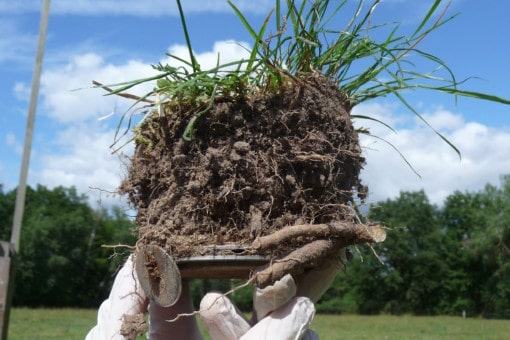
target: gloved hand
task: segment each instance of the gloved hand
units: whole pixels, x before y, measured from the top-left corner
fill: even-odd
[[[86,340],[113,339],[125,339],[121,334],[121,330],[124,319],[134,318],[137,315],[144,314],[147,309],[148,300],[137,282],[136,274],[133,269],[133,261],[132,256],[130,256],[115,278],[109,297],[101,305],[98,311],[97,323],[89,332],[86,337]],[[128,339],[134,339],[135,335],[125,337]]]
[[[210,335],[213,340],[229,340],[292,339],[319,339],[308,327],[314,318],[315,309],[312,301],[306,297],[296,297],[296,286],[291,276],[287,275],[274,284],[263,289],[256,289],[254,293],[254,314],[251,323],[244,316],[232,303],[227,297],[219,293],[208,293],[202,300],[200,306],[200,316]]]
[[[109,297],[101,305],[98,312],[97,324],[87,333],[86,340],[114,340],[135,339],[138,332],[143,330],[137,320],[141,321],[147,312],[149,313],[149,327],[148,336],[150,340],[165,339],[202,339],[195,317],[184,317],[170,323],[166,321],[173,319],[180,314],[193,312],[194,310],[187,282],[183,282],[181,294],[177,302],[171,307],[161,307],[157,303],[149,301],[139,283],[134,267],[133,256],[131,255],[116,276]]]
[[[308,329],[315,313],[314,304],[329,287],[340,267],[345,261],[345,250],[341,256],[329,258],[319,267],[296,278],[298,286],[289,274],[271,286],[254,290],[254,312],[250,323],[224,295],[210,292],[201,300],[200,315],[213,340],[228,339],[258,340],[263,339],[318,339],[317,335]],[[138,281],[134,267],[132,255],[130,256],[116,277],[108,299],[101,304],[98,313],[97,323],[86,336],[87,340],[135,339],[137,332],[141,330],[135,327],[131,329],[122,323],[126,320],[134,319],[143,320],[144,313],[149,312],[149,339],[202,339],[195,317],[182,317],[175,321],[167,322],[180,314],[192,313],[194,310],[187,282],[183,282],[179,300],[172,307],[162,307],[153,302],[149,302]]]
[[[313,319],[315,312],[314,305],[330,286],[339,269],[346,263],[346,252],[343,248],[337,256],[333,256],[327,259],[319,266],[297,277],[298,287],[291,275],[287,275],[272,285],[263,289],[255,288],[253,302],[253,316],[250,322],[244,316],[232,303],[227,297],[219,293],[208,293],[202,300],[200,306],[200,316],[210,335],[213,340],[235,340],[239,339],[246,340],[275,339],[319,339],[318,335],[312,331],[308,329]]]

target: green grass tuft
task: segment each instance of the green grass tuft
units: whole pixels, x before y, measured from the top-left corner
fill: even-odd
[[[315,1],[275,0],[275,7],[258,27],[250,23],[244,15],[231,1],[227,2],[253,40],[249,60],[242,59],[225,64],[218,64],[210,70],[202,70],[194,55],[193,50],[180,0],[176,0],[189,52],[189,61],[170,54],[170,58],[184,65],[179,67],[158,64],[153,67],[160,72],[157,76],[114,85],[115,90],[110,94],[118,94],[141,83],[156,80],[157,86],[133,105],[150,96],[157,95],[156,109],[161,105],[178,105],[185,103],[194,107],[190,120],[183,137],[187,140],[192,140],[194,122],[207,112],[217,100],[241,100],[257,91],[276,92],[289,83],[301,85],[300,78],[303,74],[316,73],[326,76],[337,84],[340,91],[347,95],[351,108],[356,105],[379,97],[394,96],[412,113],[424,122],[460,156],[460,151],[448,140],[430,125],[406,99],[405,92],[417,90],[436,91],[452,95],[456,98],[462,96],[506,104],[510,104],[509,100],[488,94],[465,90],[458,87],[468,80],[457,80],[452,70],[440,58],[420,49],[419,45],[427,36],[455,18],[457,14],[446,16],[451,0],[440,6],[445,1],[435,0],[411,35],[400,34],[399,23],[372,24],[373,14],[381,4],[381,0],[376,0],[367,5],[366,1],[358,0],[356,10],[351,13],[347,12],[347,0],[338,1],[320,0]],[[338,16],[351,18],[344,27],[335,27]],[[115,139],[126,134],[120,132],[126,113],[119,124]],[[419,70],[415,65],[431,65],[431,70]],[[266,35],[269,24],[274,24],[273,34]],[[359,115],[352,118],[375,120],[371,117]],[[151,110],[146,114],[153,114],[162,110]],[[371,133],[366,130],[359,130],[363,133]]]

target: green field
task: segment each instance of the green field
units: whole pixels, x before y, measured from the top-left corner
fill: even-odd
[[[347,339],[483,339],[508,339],[510,331],[510,320],[487,320],[474,318],[448,317],[429,317],[397,316],[317,315],[312,327],[320,336],[322,340]],[[97,311],[93,310],[65,309],[36,309],[16,308],[11,311],[11,320],[9,328],[9,339],[83,339],[88,330],[94,325]]]

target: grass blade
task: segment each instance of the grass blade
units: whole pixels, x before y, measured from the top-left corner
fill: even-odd
[[[184,33],[187,46],[190,58],[191,63],[193,68],[193,71],[196,72],[200,70],[200,67],[197,61],[194,56],[190,39],[185,19],[184,13],[182,7],[181,1],[180,0],[176,0],[179,12],[181,23]]]

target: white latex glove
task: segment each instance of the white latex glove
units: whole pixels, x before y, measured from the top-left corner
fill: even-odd
[[[338,254],[329,257],[319,266],[297,277],[298,288],[290,275],[285,276],[274,284],[263,289],[257,288],[254,293],[253,303],[254,309],[251,324],[228,298],[218,293],[209,293],[202,299],[200,307],[200,316],[210,335],[213,340],[234,340],[287,339],[319,339],[318,335],[308,329],[315,313],[314,305],[331,285],[338,271],[345,266],[347,261],[345,249],[341,249]]]
[[[132,256],[130,256],[115,278],[109,297],[101,305],[98,312],[97,325],[93,327],[87,335],[85,340],[114,340],[135,339],[137,334],[131,334],[124,337],[121,333],[122,324],[126,315],[132,316],[139,314],[145,315],[149,311],[149,329],[148,336],[149,340],[168,339],[174,339],[178,340],[185,339],[195,340],[202,339],[195,317],[187,317],[181,318],[174,322],[166,321],[173,319],[179,314],[194,312],[187,282],[183,282],[181,295],[178,301],[171,307],[162,307],[155,303],[150,303],[140,285],[135,270]]]
[[[297,283],[298,283],[297,296],[305,296],[311,299],[315,303],[320,299],[329,288],[333,282],[335,277],[340,270],[344,269],[348,261],[347,251],[344,247],[339,252],[328,257],[321,263],[321,265],[300,275],[295,278]]]
[[[213,340],[251,340],[274,339],[282,340],[291,339],[318,339],[317,335],[308,329],[314,317],[315,309],[312,301],[308,297],[295,297],[296,289],[294,281],[289,274],[274,284],[263,289],[256,289],[254,293],[254,324],[253,328],[250,323],[228,298],[219,293],[209,293],[202,299],[200,307],[200,315],[203,322]]]
[[[250,340],[269,339],[318,339],[317,335],[311,331],[307,330],[313,318],[315,311],[313,303],[317,301],[329,287],[338,270],[345,262],[345,250],[339,256],[329,258],[319,267],[298,277],[299,288],[297,288],[291,276],[286,276],[274,284],[263,289],[256,289],[254,293],[254,316],[251,325],[227,298],[217,293],[209,293],[202,299],[200,314],[213,339],[236,339]],[[97,323],[86,336],[87,340],[135,339],[136,334],[130,334],[125,337],[120,333],[125,316],[133,316],[149,312],[149,329],[148,336],[150,340],[165,339],[202,339],[195,317],[183,317],[174,322],[167,322],[180,314],[194,312],[187,283],[183,282],[181,295],[178,301],[172,307],[163,307],[149,302],[138,281],[131,255],[117,275],[108,299],[101,304],[98,313]]]
[[[115,278],[109,297],[101,305],[98,311],[97,325],[92,328],[86,336],[86,340],[113,339],[135,339],[136,335],[124,337],[120,332],[125,315],[133,316],[139,314],[144,314],[147,309],[147,299],[137,280],[136,273],[133,269],[134,268],[132,256],[130,256]]]

